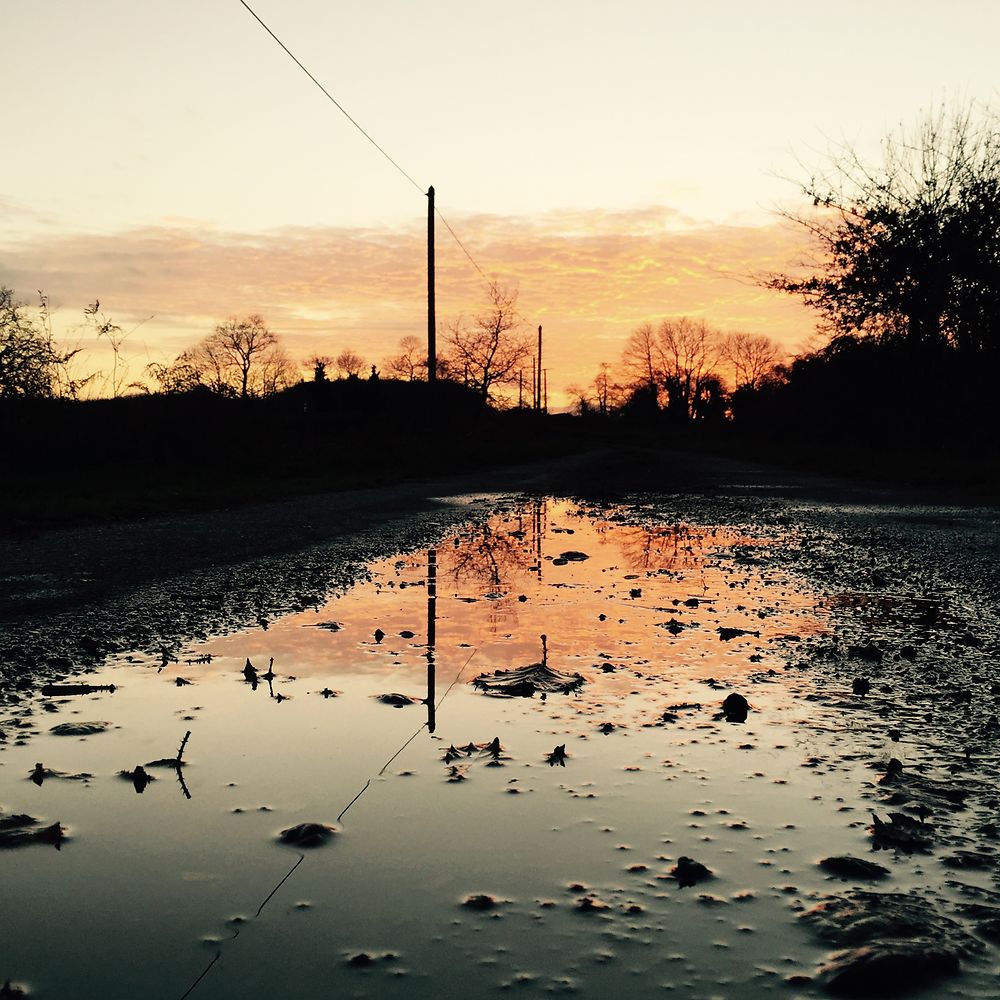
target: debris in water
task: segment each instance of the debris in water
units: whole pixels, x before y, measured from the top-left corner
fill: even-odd
[[[155,780],[154,776],[150,775],[141,765],[137,765],[133,771],[124,770],[119,772],[121,777],[132,782],[136,793],[142,794],[149,783]]]
[[[728,641],[734,638],[745,636],[751,636],[756,638],[760,638],[760,631],[751,631],[739,628],[731,627],[720,627],[715,630],[718,632],[721,641]]]
[[[54,846],[58,851],[66,837],[64,828],[57,822],[47,827],[37,827],[40,821],[26,814],[4,815],[0,814],[0,849],[11,849],[34,844],[44,844]]]
[[[713,873],[704,865],[686,856],[681,856],[675,866],[669,872],[678,883],[680,888],[692,887],[699,882],[714,878]]]
[[[474,894],[465,898],[461,905],[466,908],[481,911],[487,911],[495,909],[503,902],[496,897],[488,894]]]
[[[44,781],[51,778],[58,779],[76,781],[87,781],[93,777],[92,774],[84,772],[72,774],[47,768],[40,762],[35,764],[34,768],[29,774],[29,779],[38,786],[41,787]]]
[[[887,849],[898,849],[907,853],[928,851],[932,843],[933,826],[921,822],[904,813],[893,812],[888,814],[888,822],[882,820],[872,812],[873,825],[869,828],[873,839],[873,846],[876,850]]]
[[[592,913],[604,912],[610,909],[608,904],[596,897],[588,895],[579,899],[576,905],[577,912]]]
[[[332,697],[336,697],[340,696],[343,692],[338,690],[334,690],[327,687],[318,692],[324,699],[328,699]]]
[[[965,931],[956,921],[942,915],[938,904],[916,895],[855,890],[843,896],[830,897],[801,915],[821,940],[845,949],[834,954],[818,973],[828,992],[846,996],[887,996],[925,988],[932,981],[959,972],[961,958],[982,950],[982,944]]]
[[[86,695],[101,692],[115,693],[117,686],[113,684],[105,685],[77,684],[47,684],[41,688],[40,693],[46,697],[58,697],[80,695]]]
[[[559,766],[566,767],[565,763],[568,756],[565,743],[562,745],[557,745],[546,757],[547,763],[551,766]]]
[[[415,704],[421,704],[421,699],[398,693],[387,693],[374,696],[378,702],[397,708],[400,708]]]
[[[728,722],[735,723],[740,723],[745,722],[750,710],[749,702],[742,696],[735,692],[728,695],[722,704],[722,714]]]
[[[322,823],[307,822],[282,830],[278,838],[280,843],[290,846],[302,848],[313,848],[322,846],[329,842],[338,831],[334,826]]]
[[[90,722],[67,722],[55,726],[50,729],[50,734],[62,736],[86,736],[104,732],[112,727],[110,722],[92,721]]]
[[[873,862],[847,855],[826,858],[819,861],[818,865],[826,872],[840,878],[868,880],[879,880],[887,877],[890,873],[889,869]]]
[[[542,661],[522,667],[480,675],[473,680],[472,684],[484,693],[507,697],[531,697],[536,693],[568,693],[578,689],[586,682],[582,675],[565,673],[549,668],[547,664],[547,637],[542,635]]]

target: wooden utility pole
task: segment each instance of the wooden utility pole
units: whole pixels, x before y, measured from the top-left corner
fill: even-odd
[[[537,365],[536,410],[541,410],[542,402],[542,328],[540,324],[538,330],[537,357]]]
[[[427,330],[428,349],[427,360],[428,382],[433,384],[436,380],[436,318],[435,295],[435,227],[434,187],[430,186],[427,191],[428,205],[427,238],[428,305]]]

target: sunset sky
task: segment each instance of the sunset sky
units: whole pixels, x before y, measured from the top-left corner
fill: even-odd
[[[791,351],[807,345],[814,323],[800,306],[754,286],[751,275],[793,265],[803,254],[802,237],[778,219],[776,208],[797,205],[795,184],[843,140],[877,161],[880,137],[942,102],[998,104],[995,42],[1000,35],[1000,5],[988,0],[810,3],[541,0],[506,2],[249,0],[260,16],[420,187],[436,187],[438,206],[486,273],[520,290],[520,308],[528,325],[545,325],[550,388],[589,382],[601,360],[617,361],[626,335],[640,322],[688,313],[722,328],[769,333]],[[57,308],[57,329],[69,338],[81,338],[82,307],[95,298],[126,331],[145,320],[124,345],[132,378],[151,360],[168,360],[232,313],[261,312],[296,359],[349,347],[378,364],[405,334],[424,335],[426,199],[324,97],[236,0],[4,0],[5,151],[0,164],[0,281],[28,301],[44,288]],[[439,226],[438,329],[483,302],[483,280]],[[108,366],[106,347],[91,347],[92,367]]]

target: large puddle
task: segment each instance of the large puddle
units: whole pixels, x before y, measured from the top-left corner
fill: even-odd
[[[70,681],[115,689],[33,697],[0,724],[0,823],[27,834],[19,847],[1,851],[0,975],[44,998],[476,997],[507,990],[527,995],[743,997],[817,994],[814,972],[833,948],[798,916],[828,896],[871,884],[825,872],[816,862],[840,854],[878,862],[891,872],[876,888],[947,906],[991,898],[995,866],[967,864],[959,876],[911,844],[874,853],[870,812],[893,810],[878,779],[890,757],[907,759],[907,739],[883,723],[876,700],[808,669],[809,651],[826,641],[834,613],[881,617],[891,612],[855,595],[820,595],[778,569],[767,553],[795,539],[731,525],[663,522],[642,507],[594,509],[563,501],[509,502],[434,546],[371,565],[365,580],[319,605],[242,632],[190,642],[176,656],[138,651]],[[962,956],[963,974],[936,983],[933,996],[994,996],[996,954],[980,945]],[[531,671],[508,698],[473,682],[543,661],[555,686],[565,678],[569,692],[531,693]],[[331,826],[305,830],[306,847],[278,838],[301,823]],[[30,835],[55,823],[66,831],[62,843]],[[905,611],[916,620],[939,612],[919,599]]]

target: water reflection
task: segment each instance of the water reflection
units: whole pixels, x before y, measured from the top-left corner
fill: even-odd
[[[185,968],[131,969],[116,996],[176,997],[201,972],[206,996],[288,995],[278,968],[301,970],[302,993],[358,990],[347,955],[378,947],[405,956],[398,982],[376,965],[367,972],[371,994],[390,999],[459,994],[482,964],[470,926],[452,923],[459,901],[488,888],[518,917],[493,926],[499,962],[549,970],[544,989],[573,978],[598,943],[569,906],[535,906],[540,895],[555,898],[567,884],[601,883],[603,896],[650,910],[649,927],[619,930],[622,950],[666,921],[660,885],[636,879],[625,893],[620,859],[635,840],[635,869],[664,868],[665,830],[676,840],[696,836],[751,885],[756,857],[741,862],[735,832],[706,830],[691,834],[676,820],[711,796],[727,809],[744,794],[730,726],[713,722],[732,686],[746,687],[762,659],[779,664],[766,640],[780,632],[818,630],[808,597],[793,598],[769,588],[739,559],[742,535],[682,523],[636,525],[565,502],[533,500],[471,524],[436,544],[369,567],[366,582],[260,629],[189,644],[176,659],[148,653],[139,665],[121,665],[99,679],[120,684],[116,693],[93,691],[120,728],[72,748],[97,776],[88,799],[62,798],[59,813],[74,821],[73,884],[94,886],[108,923],[99,930],[151,964],[166,951]],[[179,808],[174,794],[118,795],[138,873],[129,893],[111,894],[107,843],[119,835],[100,778],[152,755],[146,744],[177,746],[177,718],[190,719],[199,770],[185,766],[184,751],[128,772],[135,791],[157,764],[173,772],[187,801],[186,771],[197,777],[197,798]],[[287,963],[252,945],[252,920],[224,962],[207,962],[191,928],[225,925],[238,898],[249,913],[268,889],[268,936]],[[72,995],[71,973],[87,961],[79,955],[52,973],[30,936],[45,917],[40,905],[20,923],[17,971],[38,972],[48,995]],[[345,833],[301,867],[274,856],[277,831],[332,820]],[[745,745],[791,739],[780,728],[780,691],[761,682],[737,737]],[[532,698],[485,698],[472,687],[474,678],[530,669]],[[33,900],[55,892],[61,880],[33,867],[13,874],[12,890]],[[147,899],[157,898],[161,940],[151,944],[140,917]],[[694,956],[708,928],[694,915],[677,932]],[[594,972],[594,994],[614,988],[613,962]],[[91,892],[64,902],[82,914],[96,909]],[[544,684],[569,678],[573,693],[558,698]],[[378,699],[379,692],[402,692],[410,711]],[[27,759],[16,768],[19,783],[33,795]],[[691,602],[692,581],[719,597]],[[68,922],[92,944],[87,917]],[[194,685],[176,687],[177,658]],[[497,966],[498,989],[518,971]],[[41,732],[38,756],[47,761],[51,741]],[[764,628],[754,614],[765,606],[775,613]],[[238,682],[259,696],[233,698]],[[526,933],[536,920],[545,921],[545,935]],[[570,549],[589,558],[555,562]],[[814,801],[795,787],[796,803]],[[736,632],[720,643],[720,628]],[[6,806],[14,797],[0,784]]]
[[[436,605],[437,599],[437,551],[432,548],[427,550],[427,625],[426,629],[427,641],[427,696],[426,700],[428,733],[434,734],[436,728],[435,683],[435,656],[437,613]]]

